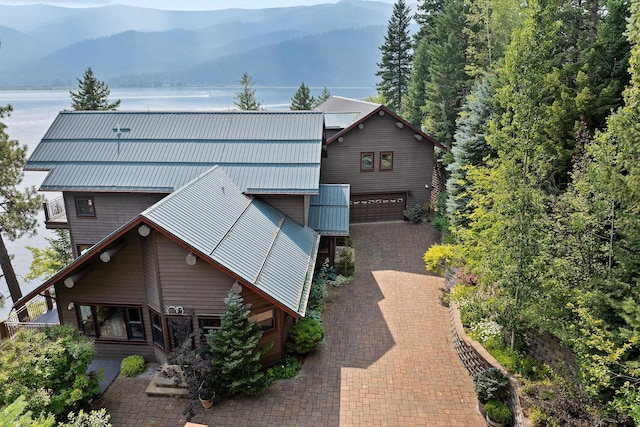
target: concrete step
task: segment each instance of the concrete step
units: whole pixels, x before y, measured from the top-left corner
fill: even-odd
[[[166,375],[168,368],[166,364],[159,367],[152,377],[149,385],[146,390],[146,395],[159,396],[184,396],[188,395],[187,385],[184,381],[176,385],[173,379]]]

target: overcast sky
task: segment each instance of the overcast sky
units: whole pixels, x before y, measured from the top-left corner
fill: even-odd
[[[119,4],[160,9],[181,10],[210,10],[234,8],[247,8],[256,9],[276,7],[283,7],[319,4],[324,3],[336,3],[338,0],[0,0],[0,5],[12,5],[45,4],[54,5],[64,7],[92,7]],[[377,0],[393,4],[396,0]]]

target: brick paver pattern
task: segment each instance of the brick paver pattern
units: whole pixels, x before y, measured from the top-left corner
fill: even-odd
[[[255,398],[242,397],[226,400],[207,411],[198,407],[193,422],[215,426],[381,426],[479,427],[487,425],[476,409],[476,400],[472,381],[453,349],[447,308],[441,304],[445,286],[442,279],[426,274],[422,258],[425,251],[438,237],[429,224],[398,223],[360,224],[351,225],[351,235],[355,243],[357,269],[353,282],[343,287],[338,295],[329,303],[324,315],[326,343],[306,359],[302,370],[296,378],[278,382],[262,396]],[[150,379],[142,377],[132,379],[119,376],[97,403],[111,414],[113,426],[183,426],[185,422],[183,414],[184,399],[152,397],[143,394]]]

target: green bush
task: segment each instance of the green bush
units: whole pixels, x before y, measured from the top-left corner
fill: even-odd
[[[53,427],[56,425],[55,418],[51,415],[41,415],[37,420],[33,420],[31,411],[26,411],[27,404],[24,396],[19,396],[16,400],[7,406],[0,408],[0,427]]]
[[[134,377],[139,375],[145,371],[146,365],[144,359],[141,355],[131,355],[126,357],[122,360],[120,370],[122,374],[126,377]]]
[[[27,403],[27,410],[32,412],[34,418],[50,413],[59,418],[85,403],[99,391],[98,383],[99,377],[87,375],[87,369],[95,353],[93,344],[77,330],[69,326],[58,326],[41,330],[20,330],[12,340],[4,340],[0,346],[0,406],[5,406],[13,402],[20,396],[24,396]]]
[[[478,399],[482,402],[487,402],[491,400],[508,398],[510,391],[510,385],[508,377],[501,371],[495,368],[489,368],[474,375],[473,378],[474,386]]]
[[[295,377],[301,369],[302,365],[299,359],[292,355],[285,355],[281,363],[268,369],[267,372],[267,376],[271,382],[278,380],[287,379]]]
[[[513,416],[512,411],[509,406],[502,402],[498,400],[492,399],[485,404],[485,408],[486,414],[489,419],[498,423],[502,423],[507,424],[511,422]]]
[[[350,249],[345,248],[340,251],[339,255],[339,259],[337,261],[335,265],[336,271],[337,269],[338,274],[345,276],[353,276],[355,269],[355,264],[352,258],[352,253]]]
[[[87,413],[82,410],[79,411],[77,415],[73,412],[68,415],[69,422],[61,425],[58,427],[112,427],[110,420],[110,416],[103,407],[101,410],[93,410]]]
[[[420,204],[416,204],[413,208],[402,211],[405,218],[414,224],[417,224],[422,222],[423,215],[423,211],[421,206]]]
[[[299,354],[306,354],[316,349],[318,344],[324,339],[324,330],[321,324],[312,318],[305,318],[296,323],[291,329],[289,339],[286,346],[289,351]]]
[[[326,281],[313,281],[311,285],[307,308],[309,310],[316,311],[321,313],[324,309],[324,300],[328,295]]]

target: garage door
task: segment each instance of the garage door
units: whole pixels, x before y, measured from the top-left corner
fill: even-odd
[[[350,202],[350,222],[371,222],[380,221],[403,220],[403,212],[406,208],[406,192],[395,192],[392,193],[352,194]]]

